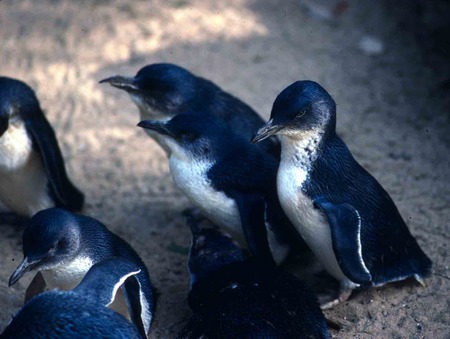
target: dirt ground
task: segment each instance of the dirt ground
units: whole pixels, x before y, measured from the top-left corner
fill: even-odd
[[[86,194],[85,214],[95,217],[129,242],[143,258],[160,295],[151,338],[173,338],[191,314],[187,305],[188,279],[186,255],[191,238],[180,212],[191,205],[172,182],[165,153],[137,126],[138,112],[127,95],[97,81],[115,74],[134,75],[141,66],[157,62],[173,62],[212,80],[251,105],[266,119],[276,94],[296,79],[318,80],[332,95],[338,104],[338,130],[359,162],[369,170],[390,193],[419,243],[435,265],[425,288],[413,282],[398,283],[357,293],[348,301],[325,313],[344,325],[340,331],[330,330],[334,338],[450,338],[449,295],[450,288],[449,255],[450,186],[449,181],[450,49],[448,23],[448,3],[420,1],[337,1],[246,1],[178,0],[162,1],[78,0],[4,1],[0,2],[0,74],[22,79],[33,87],[58,136],[70,177]],[[12,288],[7,287],[8,278],[21,260],[21,227],[2,223],[0,229],[0,332],[20,306],[31,275]],[[367,37],[376,39],[364,46]]]

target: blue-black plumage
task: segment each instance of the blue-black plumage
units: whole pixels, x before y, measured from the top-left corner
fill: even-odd
[[[223,90],[211,81],[193,74],[180,66],[168,63],[158,63],[148,65],[140,69],[134,77],[114,76],[100,81],[100,83],[109,83],[115,87],[126,91],[139,109],[141,120],[167,120],[183,112],[202,113],[219,117],[237,133],[241,134],[248,140],[255,129],[263,123],[262,118],[248,105],[236,97]],[[279,158],[280,149],[279,143],[275,138],[271,138],[257,147]],[[171,151],[151,131],[147,131],[149,135],[155,138],[167,152]]]
[[[190,223],[192,234],[192,242],[188,262],[191,279],[191,289],[189,293],[189,304],[194,314],[177,338],[329,338],[325,319],[319,307],[316,297],[301,281],[291,274],[279,268],[269,267],[255,259],[246,258],[242,252],[230,238],[213,229]]]
[[[43,209],[53,207],[63,207],[70,210],[77,211],[81,210],[84,202],[84,196],[71,182],[67,176],[62,155],[54,132],[41,109],[37,98],[33,90],[27,85],[21,81],[5,77],[0,77],[0,201],[10,209],[18,214],[29,217]]]
[[[336,134],[336,105],[331,96],[317,83],[310,81],[298,81],[289,86],[279,94],[274,103],[269,122],[260,128],[254,137],[252,142],[257,142],[271,135],[279,134],[282,146],[281,160],[278,172],[277,187],[281,204],[287,215],[330,274],[340,281],[342,288],[348,292],[341,294],[341,300],[348,296],[349,288],[361,286],[381,285],[385,283],[413,277],[420,282],[431,272],[431,262],[421,249],[408,229],[392,199],[377,181],[362,167],[356,161],[345,144]],[[329,304],[335,304],[338,300]]]
[[[107,307],[114,299],[116,293],[122,284],[127,283],[136,289],[132,295],[139,296],[139,281],[136,276],[142,269],[134,263],[124,258],[112,258],[100,262],[92,266],[78,286],[71,290],[67,291],[52,290],[36,296],[24,305],[14,317],[0,336],[3,339],[52,338],[56,339],[87,338],[136,339],[147,337],[141,335],[133,325],[121,315],[115,312]],[[139,301],[130,299],[132,303]]]
[[[169,162],[172,176],[176,184],[205,216],[216,224],[225,229],[245,247],[245,242],[252,254],[271,260],[272,255],[277,263],[282,262],[292,246],[298,250],[306,249],[304,244],[291,224],[281,208],[276,192],[276,176],[278,165],[278,160],[255,146],[228,126],[223,124],[218,117],[211,115],[182,113],[165,122],[146,120],[139,123],[140,127],[155,131],[170,149]]]
[[[154,309],[154,296],[153,289],[146,266],[132,247],[122,239],[110,231],[102,224],[95,219],[57,208],[53,208],[41,211],[31,218],[23,234],[23,252],[24,258],[22,262],[11,276],[9,282],[10,286],[17,282],[27,271],[36,271],[37,275],[28,288],[26,299],[42,291],[45,287],[66,290],[72,289],[81,281],[92,265],[112,257],[125,258],[141,269],[136,276],[139,283],[141,293],[137,296],[132,295],[136,289],[130,286],[131,282],[126,283],[111,306],[119,312],[129,317],[137,326],[141,332],[147,334],[149,331]],[[139,301],[130,304],[128,300],[137,300]]]

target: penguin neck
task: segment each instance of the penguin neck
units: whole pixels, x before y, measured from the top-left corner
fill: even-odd
[[[129,93],[131,99],[136,105],[139,110],[140,121],[147,120],[167,121],[173,118],[176,114],[169,114],[150,107],[140,95],[133,93]],[[163,138],[156,132],[152,130],[145,129],[146,134],[157,142],[165,152],[168,157],[169,157],[171,153],[170,149]]]
[[[282,152],[281,153],[281,162],[287,164],[293,165],[296,167],[300,167],[307,170],[312,166],[318,157],[323,143],[324,131],[319,129],[313,129],[306,131],[301,131],[293,133],[281,135]]]

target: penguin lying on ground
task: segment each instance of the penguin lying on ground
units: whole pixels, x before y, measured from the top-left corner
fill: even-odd
[[[30,217],[40,210],[52,207],[63,207],[67,209],[77,211],[82,209],[84,198],[83,194],[71,183],[66,174],[63,158],[60,151],[54,131],[44,115],[33,90],[23,82],[5,77],[0,77],[0,201],[8,208],[22,216]]]
[[[112,258],[98,263],[92,266],[78,286],[69,291],[62,291],[54,290],[43,293],[33,298],[23,306],[21,310],[17,313],[0,336],[1,339],[10,339],[49,338],[56,339],[89,338],[131,339],[146,338],[140,335],[135,327],[121,315],[113,311],[107,307],[114,299],[117,291],[122,284],[128,283],[129,288],[133,289],[129,302],[135,304],[139,303],[139,297],[144,292],[140,290],[140,283],[136,275],[141,272],[141,268],[128,260],[119,258]]]
[[[140,286],[140,293],[138,297],[130,296],[136,290],[126,282],[111,307],[124,315],[129,316],[144,336],[149,332],[154,306],[153,288],[148,273],[147,269],[139,256],[129,244],[111,232],[102,224],[93,218],[75,214],[59,208],[52,208],[40,212],[31,218],[23,234],[23,252],[24,258],[22,262],[11,276],[9,282],[9,286],[14,285],[27,271],[34,271],[38,272],[27,290],[26,300],[43,291],[45,287],[51,289],[55,288],[66,290],[74,288],[83,278],[88,271],[94,264],[109,258],[115,257],[126,258],[141,270],[136,276]],[[131,299],[140,301],[127,306],[124,299]]]
[[[137,106],[140,112],[140,120],[155,120],[166,121],[181,113],[188,111],[193,113],[198,112],[219,117],[237,133],[248,139],[252,136],[253,131],[263,123],[262,118],[250,107],[239,99],[226,92],[209,80],[196,76],[180,66],[167,63],[159,63],[146,66],[140,69],[134,77],[114,76],[100,81],[100,83],[108,83],[115,87],[126,91]],[[277,139],[273,138],[257,146],[279,159],[280,147]],[[167,153],[171,153],[162,140],[159,139],[159,135],[148,129],[147,133],[159,143]]]
[[[258,142],[271,135],[277,134],[281,137],[282,151],[281,162],[278,170],[277,189],[282,207],[299,232],[330,274],[341,282],[341,293],[338,299],[324,306],[331,306],[349,297],[352,288],[359,286],[377,286],[411,277],[422,283],[422,279],[430,273],[432,263],[419,246],[409,231],[390,196],[372,176],[356,162],[346,145],[336,134],[336,105],[330,95],[317,83],[310,81],[298,81],[288,87],[280,93],[274,102],[270,120],[258,130],[252,142]]]
[[[191,289],[189,293],[189,304],[194,314],[177,338],[329,338],[326,322],[313,293],[291,274],[265,264],[255,259],[246,259],[240,249],[226,236],[213,229],[203,229],[189,221],[193,236],[188,263],[191,279]]]
[[[227,229],[244,247],[246,242],[249,250],[255,255],[268,260],[274,258],[276,263],[280,263],[286,258],[291,244],[298,250],[302,250],[306,247],[285,215],[279,203],[276,193],[276,177],[278,162],[275,158],[255,147],[229,127],[221,123],[220,119],[211,115],[182,113],[166,122],[146,120],[137,125],[157,132],[170,150],[169,163],[172,176],[178,186],[203,214],[215,224]]]

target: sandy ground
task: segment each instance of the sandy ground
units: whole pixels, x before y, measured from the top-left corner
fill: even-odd
[[[57,134],[71,178],[86,194],[85,214],[98,218],[130,243],[144,259],[160,297],[152,332],[152,338],[173,338],[190,314],[187,304],[188,279],[185,255],[191,239],[180,212],[191,205],[172,181],[164,153],[137,125],[137,110],[126,94],[96,82],[108,76],[118,74],[132,75],[145,64],[165,61],[179,64],[213,81],[246,101],[267,119],[275,96],[290,83],[299,79],[310,79],[320,82],[334,97],[338,105],[338,130],[357,158],[382,184],[392,196],[411,230],[435,266],[425,289],[414,282],[399,283],[358,293],[326,314],[344,325],[340,332],[330,331],[335,338],[448,338],[450,334],[449,301],[450,274],[448,267],[450,203],[449,170],[449,42],[441,27],[448,5],[417,1],[414,9],[407,0],[394,5],[381,1],[325,1],[312,6],[305,1],[250,1],[238,0],[218,2],[208,0],[132,1],[107,0],[97,1],[5,1],[0,1],[0,74],[23,79],[33,87]],[[20,252],[22,227],[0,223],[0,332],[21,305],[30,276],[11,288],[7,287],[8,278],[23,257]],[[380,40],[384,47],[370,55],[357,45],[367,34]]]

